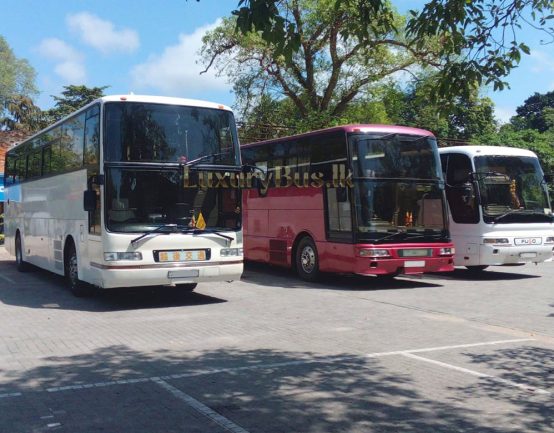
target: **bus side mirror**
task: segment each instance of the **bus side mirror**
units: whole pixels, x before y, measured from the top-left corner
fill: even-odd
[[[83,202],[83,206],[85,211],[88,212],[94,212],[96,209],[96,201],[97,203],[96,195],[96,191],[92,190],[86,190],[85,192],[84,190]]]

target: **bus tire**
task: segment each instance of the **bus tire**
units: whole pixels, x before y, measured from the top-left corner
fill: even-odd
[[[93,286],[87,284],[79,279],[78,270],[78,264],[76,250],[74,245],[71,241],[67,247],[65,270],[66,281],[69,288],[73,295],[77,297],[88,297],[93,295],[95,291]]]
[[[16,235],[15,244],[15,248],[16,266],[18,271],[21,272],[27,272],[29,269],[29,264],[23,260],[23,253],[21,239],[19,231]]]
[[[466,266],[467,270],[473,273],[478,273],[483,271],[489,267],[488,265],[476,265],[472,266]]]
[[[295,260],[297,273],[302,280],[309,281],[314,281],[318,279],[320,275],[318,253],[314,242],[311,237],[306,236],[300,240],[296,249]]]
[[[182,284],[177,284],[176,287],[180,290],[184,292],[193,292],[197,286],[197,283],[186,283]]]

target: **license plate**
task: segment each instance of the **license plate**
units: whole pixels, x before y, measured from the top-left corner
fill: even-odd
[[[402,257],[426,257],[431,255],[429,250],[427,249],[404,249],[400,251]]]
[[[199,275],[199,271],[197,270],[181,270],[177,271],[169,271],[168,274],[168,278],[172,279],[191,278],[198,277]]]
[[[533,252],[523,252],[525,253],[520,253],[520,258],[535,258],[537,257],[537,253]]]
[[[186,251],[178,250],[174,251],[165,251],[159,252],[158,259],[159,257],[159,262],[175,262],[198,261],[206,261],[206,250],[184,250]]]
[[[542,243],[542,238],[538,237],[533,237],[529,238],[515,238],[514,241],[515,245],[541,245]]]
[[[404,267],[407,268],[424,267],[425,265],[425,261],[405,261],[404,263]]]

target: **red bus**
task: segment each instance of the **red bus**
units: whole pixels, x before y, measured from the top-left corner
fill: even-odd
[[[376,125],[347,125],[294,136],[247,144],[240,147],[243,163],[257,166],[264,172],[251,188],[246,188],[243,195],[244,259],[294,268],[302,279],[310,281],[317,279],[321,272],[346,273],[390,278],[402,273],[406,274],[452,271],[454,249],[448,230],[444,185],[435,137],[428,131],[407,127]]]

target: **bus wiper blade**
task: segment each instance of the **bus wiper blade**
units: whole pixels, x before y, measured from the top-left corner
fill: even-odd
[[[149,231],[147,231],[138,237],[131,241],[132,246],[142,239],[148,236],[156,234],[167,234],[181,232],[190,228],[188,227],[176,224],[166,224]]]
[[[406,235],[406,232],[401,230],[397,230],[397,231],[391,234],[385,236],[381,238],[375,240],[376,243],[379,243],[385,240],[391,239],[401,234]]]
[[[518,213],[526,211],[526,209],[522,208],[518,208],[516,209],[511,209],[508,211],[504,213],[493,218],[493,223],[495,223],[507,216],[514,213]]]
[[[205,234],[203,233],[210,234],[214,234],[221,237],[225,239],[230,243],[234,240],[234,238],[230,236],[225,235],[214,229],[206,228],[204,229],[192,229],[194,234],[198,235],[199,234]]]
[[[224,152],[221,152],[204,155],[192,160],[188,161],[183,164],[186,166],[192,166],[196,165],[201,162],[211,158],[215,158],[221,156],[228,155],[231,153],[228,151]]]

